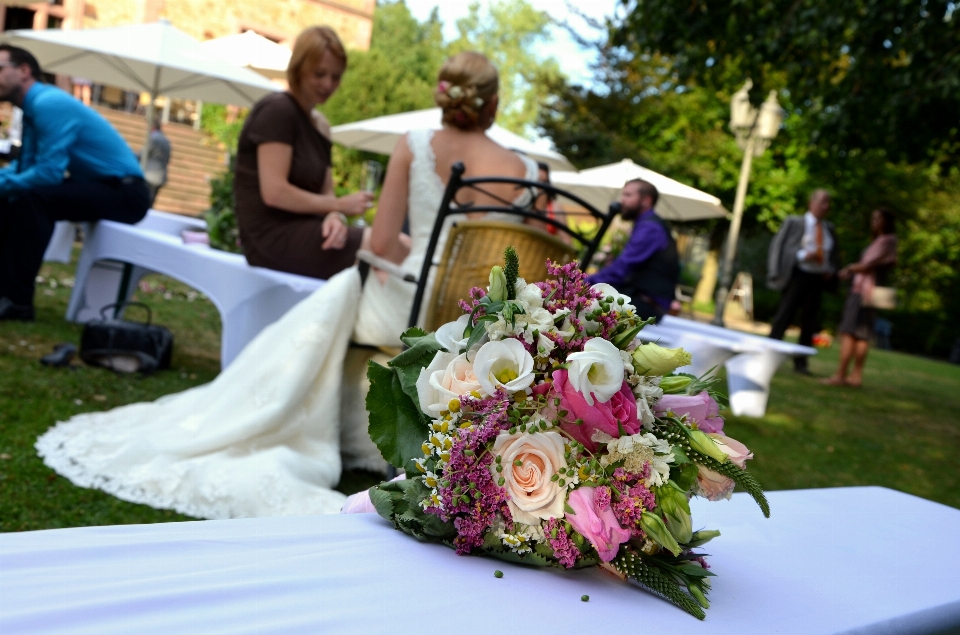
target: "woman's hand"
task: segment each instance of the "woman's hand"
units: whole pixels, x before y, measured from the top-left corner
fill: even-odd
[[[368,192],[357,192],[352,194],[337,198],[338,205],[338,209],[345,214],[350,215],[358,215],[362,214],[372,206],[373,194]]]
[[[348,230],[344,216],[338,212],[327,213],[322,222],[322,234],[325,239],[321,247],[324,250],[332,249],[336,250],[344,248],[348,234]]]

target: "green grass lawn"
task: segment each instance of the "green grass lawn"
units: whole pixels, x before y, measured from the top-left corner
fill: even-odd
[[[0,322],[0,532],[89,525],[160,522],[189,519],[176,513],[123,502],[99,491],[77,488],[41,463],[33,447],[36,437],[53,424],[81,412],[109,409],[123,404],[153,399],[212,380],[219,370],[219,316],[211,303],[182,285],[160,277],[149,277],[137,297],[152,306],[155,321],[170,328],[176,336],[173,368],[148,377],[126,376],[77,364],[72,369],[47,369],[37,361],[59,341],[79,342],[81,327],[63,321],[73,267],[47,264],[40,273],[44,280],[37,293],[37,322],[30,324]],[[884,351],[872,351],[862,390],[823,386],[813,378],[796,375],[786,364],[774,378],[767,415],[760,419],[728,416],[725,432],[748,445],[758,457],[747,465],[768,490],[861,485],[882,485],[960,508],[960,366]],[[365,472],[345,472],[338,489],[348,494],[368,487],[378,479]],[[830,375],[836,367],[836,348],[824,351],[811,362],[811,369],[818,378]]]

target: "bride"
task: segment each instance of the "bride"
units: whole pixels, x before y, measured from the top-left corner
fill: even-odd
[[[414,286],[394,278],[371,274],[364,287],[355,266],[338,274],[257,336],[213,382],[148,403],[131,404],[107,412],[82,414],[55,425],[37,440],[36,449],[47,465],[79,486],[98,488],[122,499],[203,518],[222,518],[337,513],[346,497],[333,490],[341,473],[341,438],[350,465],[372,468],[386,466],[368,437],[361,390],[363,359],[346,360],[349,339],[372,345],[398,345],[409,314]],[[498,104],[498,72],[481,53],[463,52],[445,61],[434,96],[444,115],[441,131],[413,130],[399,141],[388,165],[379,207],[369,238],[369,250],[386,258],[400,239],[403,220],[409,216],[411,249],[400,267],[418,276],[452,163],[463,161],[467,177],[499,175],[537,180],[537,164],[496,144],[483,133],[494,121]],[[502,185],[490,195],[508,199],[517,195],[510,185]],[[341,409],[341,383],[349,386]]]

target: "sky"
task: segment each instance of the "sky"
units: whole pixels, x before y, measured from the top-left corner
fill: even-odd
[[[590,83],[592,75],[589,69],[589,65],[595,56],[590,52],[579,47],[563,28],[552,27],[550,41],[542,43],[535,52],[542,57],[555,57],[569,80],[575,83]],[[448,0],[441,2],[434,0],[406,0],[407,5],[418,20],[423,21],[427,19],[434,7],[439,7],[439,16],[444,25],[444,34],[446,39],[453,39],[456,35],[455,20],[468,14],[469,1],[463,0]],[[575,16],[571,16],[567,8],[567,3],[562,0],[528,0],[532,6],[547,13],[554,18],[561,21],[569,19],[581,34],[589,34],[589,28],[582,20]],[[593,19],[600,20],[613,14],[619,0],[570,0],[569,4]],[[489,4],[489,0],[480,0],[481,5]]]

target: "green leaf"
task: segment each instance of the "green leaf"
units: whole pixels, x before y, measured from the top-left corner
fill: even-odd
[[[369,415],[369,432],[372,439],[388,462],[398,468],[405,469],[411,459],[423,457],[421,445],[430,432],[417,406],[404,391],[398,374],[370,360],[367,374],[371,384],[366,400],[366,405]]]
[[[400,338],[409,348],[390,360],[389,365],[394,368],[413,365],[424,367],[429,365],[438,351],[445,350],[437,341],[434,333],[412,336],[408,336],[410,329]]]

